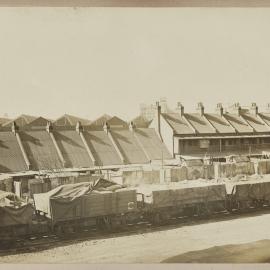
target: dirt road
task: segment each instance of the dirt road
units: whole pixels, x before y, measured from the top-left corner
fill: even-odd
[[[172,257],[191,251],[201,250],[224,245],[249,243],[260,240],[270,239],[270,232],[269,228],[270,222],[270,214],[264,214],[251,217],[243,217],[238,219],[215,222],[185,226],[164,231],[151,232],[137,235],[124,236],[99,240],[93,240],[50,249],[34,253],[29,253],[14,255],[0,257],[0,262],[5,263],[155,263],[160,262]]]

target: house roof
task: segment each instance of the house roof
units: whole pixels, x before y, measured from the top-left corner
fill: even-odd
[[[227,113],[223,115],[229,123],[240,133],[248,133],[253,132],[253,129],[249,126],[247,122],[238,115],[236,114]]]
[[[96,126],[103,126],[105,123],[106,122],[112,118],[112,116],[105,114],[95,120],[93,122],[92,120],[91,126],[95,125]]]
[[[90,125],[91,123],[91,121],[87,119],[67,114],[64,115],[54,121],[53,124],[57,126],[77,126],[75,125],[79,122],[83,125]]]
[[[123,120],[116,116],[112,117],[106,122],[110,125],[108,126],[119,126],[126,127],[128,126],[127,122],[126,122]]]
[[[161,141],[156,132],[153,128],[136,128],[134,131],[138,139],[147,153],[151,160],[171,159],[172,157],[164,143]]]
[[[31,127],[43,127],[47,126],[47,123],[52,120],[50,120],[42,117],[39,117],[37,118],[29,123],[30,124],[28,124],[24,126]]]
[[[219,133],[235,133],[235,131],[234,129],[221,115],[217,114],[205,114],[205,116],[210,123],[216,128]]]
[[[242,116],[248,124],[254,128],[256,132],[268,132],[270,131],[270,127],[269,127],[255,115],[248,113],[244,113],[246,114],[241,114]]]
[[[68,167],[78,167],[76,168],[85,167],[89,167],[93,166],[93,163],[88,155],[87,151],[80,136],[78,132],[74,130],[67,130],[63,131],[53,131],[54,136],[57,143],[63,156],[63,157],[67,164],[65,165]]]
[[[12,121],[12,119],[6,118],[0,118],[0,126],[8,122]]]
[[[112,128],[111,132],[112,136],[117,144],[127,163],[132,163],[136,164],[146,163],[149,161],[148,159],[141,148],[135,137],[129,129],[121,128],[122,129],[113,130]]]
[[[260,116],[267,125],[270,126],[270,113],[261,113],[259,114]]]
[[[84,131],[83,133],[86,141],[91,151],[99,166],[116,165],[120,165],[123,163],[122,162],[116,151],[116,150],[113,145],[105,131],[101,130],[96,130],[94,131]]]
[[[16,138],[12,132],[0,132],[0,172],[6,172],[23,171],[27,170],[27,167],[25,162],[23,156]]]
[[[199,113],[188,113],[190,114],[185,114],[185,117],[194,128],[200,133],[205,133],[209,134],[211,133],[215,133],[214,129],[211,126]]]
[[[17,126],[21,127],[26,125],[30,123],[36,119],[38,117],[34,116],[28,115],[23,114],[21,115],[15,119],[5,123],[1,126],[6,127],[11,127],[14,121],[15,123],[16,121]]]
[[[177,134],[194,134],[194,132],[192,128],[190,128],[190,127],[185,119],[178,113],[163,113],[162,116],[171,127]]]
[[[25,150],[27,154],[29,160],[34,170],[48,170],[59,169],[63,167],[59,158],[56,150],[52,140],[49,134],[46,130],[42,131],[20,131],[19,133]]]
[[[146,119],[146,118],[141,115],[139,116],[135,117],[137,118],[132,119],[133,124],[134,123],[136,127],[141,128],[145,128],[149,127],[150,123],[151,125],[152,120],[150,121]]]

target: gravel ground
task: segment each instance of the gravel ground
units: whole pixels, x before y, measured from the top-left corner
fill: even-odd
[[[61,247],[53,248],[39,252],[5,256],[0,257],[0,262],[5,263],[156,263],[161,262],[169,258],[183,254],[187,252],[201,250],[223,245],[240,244],[248,243],[266,239],[270,239],[270,232],[269,228],[270,220],[270,214],[264,214],[251,217],[244,217],[232,220],[221,221],[195,225],[184,226],[163,231],[158,231],[141,234],[96,240],[86,241]]]

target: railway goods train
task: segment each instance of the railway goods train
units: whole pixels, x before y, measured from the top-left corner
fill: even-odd
[[[34,194],[34,204],[24,202],[13,193],[0,191],[0,241],[13,240],[19,237],[51,232],[59,234],[64,234],[92,228],[105,230],[122,229],[131,224],[136,224],[142,220],[153,224],[159,224],[175,218],[201,216],[210,216],[215,213],[239,211],[244,209],[259,208],[270,206],[270,179],[263,178],[240,181],[227,180],[217,181],[196,180],[156,185],[142,185],[137,187],[129,188],[101,178],[93,182],[85,182],[60,186],[46,193]]]

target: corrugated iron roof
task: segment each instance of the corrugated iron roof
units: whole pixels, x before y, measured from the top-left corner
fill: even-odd
[[[56,150],[52,140],[48,132],[46,131],[20,131],[19,133],[24,147],[29,160],[34,170],[48,170],[59,169],[63,167],[59,158]]]
[[[89,167],[93,166],[93,163],[90,158],[85,147],[81,138],[78,132],[74,130],[66,130],[62,131],[53,131],[56,141],[61,151],[65,161],[67,162],[67,166],[70,167]]]
[[[86,141],[90,149],[98,164],[98,165],[102,166],[113,165],[118,165],[122,164],[122,162],[110,140],[108,136],[105,131],[101,130],[95,130],[97,131],[92,130],[94,131],[84,131],[83,133]]]
[[[211,126],[200,114],[196,113],[188,113],[190,114],[185,114],[185,117],[194,128],[200,133],[215,133],[214,129]]]
[[[216,114],[205,114],[205,116],[210,123],[216,128],[219,133],[235,133],[235,131],[233,127],[224,119],[220,115]]]
[[[167,159],[171,159],[172,157],[164,143],[160,140],[154,128],[137,128],[133,131],[135,132],[138,139],[141,143],[151,160],[156,160]]]
[[[162,116],[177,134],[193,134],[194,132],[189,126],[186,120],[178,113],[163,113]]]
[[[150,162],[149,161],[143,151],[136,140],[136,139],[132,133],[129,129],[122,128],[120,129],[111,129],[111,133],[125,159],[128,163],[137,163],[137,164]]]
[[[1,173],[8,172],[19,171],[23,171],[27,170],[27,167],[25,162],[21,151],[19,146],[17,142],[16,136],[11,132],[0,132],[0,171]]]

